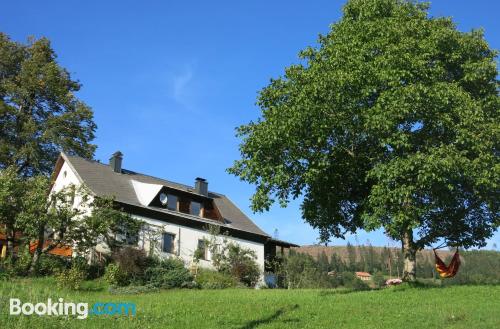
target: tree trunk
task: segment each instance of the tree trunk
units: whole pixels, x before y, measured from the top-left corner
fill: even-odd
[[[40,258],[45,240],[45,225],[40,225],[38,233],[38,238],[37,245],[32,257],[28,272],[30,275],[34,275]]]
[[[15,260],[16,256],[14,250],[15,231],[13,227],[10,225],[6,225],[6,229],[7,249],[7,253],[10,257],[10,260],[13,262]]]
[[[416,247],[413,240],[413,233],[411,229],[408,229],[403,235],[402,241],[403,249],[404,260],[403,281],[412,282],[416,281]]]

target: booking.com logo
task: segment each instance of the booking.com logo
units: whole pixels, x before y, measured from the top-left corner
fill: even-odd
[[[67,316],[71,315],[76,316],[77,319],[85,319],[90,315],[115,315],[136,316],[136,307],[135,303],[127,303],[95,302],[89,310],[89,303],[81,303],[65,302],[63,298],[60,298],[54,303],[51,298],[48,298],[46,303],[40,302],[35,304],[31,303],[22,303],[20,299],[14,298],[10,298],[10,315],[33,315],[33,314],[41,316],[47,315],[52,316]]]

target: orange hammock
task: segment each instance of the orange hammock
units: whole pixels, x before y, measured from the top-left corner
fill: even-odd
[[[454,277],[457,273],[459,269],[460,265],[460,259],[458,249],[457,249],[449,265],[447,266],[439,257],[436,253],[435,249],[434,251],[435,257],[435,267],[441,278],[450,278]]]

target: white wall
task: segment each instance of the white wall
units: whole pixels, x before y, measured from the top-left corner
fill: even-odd
[[[70,184],[78,185],[80,184],[79,180],[76,175],[67,163],[68,162],[64,162],[57,177],[56,178],[53,185],[52,190],[54,192],[60,191],[62,189],[66,186]]]
[[[188,265],[193,262],[193,256],[198,246],[198,240],[207,239],[211,238],[210,234],[206,231],[187,227],[175,224],[168,223],[158,220],[134,215],[133,217],[143,221],[148,224],[148,228],[157,234],[146,233],[145,231],[141,232],[139,239],[139,246],[148,252],[151,249],[150,240],[152,236],[156,236],[160,238],[155,253],[161,257],[174,257],[178,256]],[[244,248],[254,251],[257,257],[256,260],[263,272],[264,268],[264,244],[240,239],[229,236],[224,238],[229,242],[237,243]],[[165,253],[161,251],[161,233],[169,233],[175,235],[174,244],[174,254]],[[200,260],[199,265],[203,267],[212,267],[211,262],[211,256],[209,251],[206,260]],[[222,237],[218,239],[222,242]]]
[[[57,192],[70,185],[79,186],[80,182],[78,178],[71,167],[65,161],[62,166],[57,177],[56,178],[52,187],[51,192]],[[82,196],[76,193],[73,206],[76,208],[80,207],[85,212],[82,214],[90,214],[91,209],[87,207],[83,208],[82,205]],[[85,204],[89,205],[92,201],[92,197],[89,197]]]

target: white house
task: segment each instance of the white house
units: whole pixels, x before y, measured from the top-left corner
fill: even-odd
[[[96,196],[113,196],[119,207],[145,223],[138,240],[138,247],[153,252],[162,257],[180,257],[188,265],[192,263],[194,252],[199,248],[204,249],[204,240],[211,238],[208,231],[209,224],[218,226],[221,232],[227,233],[227,241],[238,243],[243,247],[254,251],[257,257],[257,261],[263,271],[266,257],[274,257],[277,247],[286,248],[297,245],[273,239],[250,220],[227,196],[209,190],[207,180],[197,177],[193,187],[146,175],[122,168],[123,155],[118,151],[111,156],[109,165],[61,153],[55,165],[52,190],[57,191],[70,184],[85,184]],[[200,261],[199,266],[211,267],[211,255],[207,249],[204,254],[205,259]],[[106,252],[102,246],[96,250]]]

